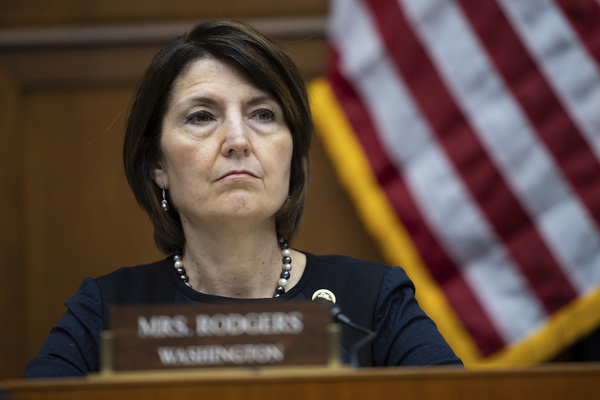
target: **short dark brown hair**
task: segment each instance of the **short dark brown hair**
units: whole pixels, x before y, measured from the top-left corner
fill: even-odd
[[[131,104],[127,123],[123,154],[125,171],[128,182],[138,202],[148,214],[154,226],[154,237],[158,249],[166,254],[172,254],[175,250],[184,248],[185,239],[178,211],[172,206],[167,213],[161,209],[162,192],[152,178],[151,172],[157,167],[161,154],[160,150],[162,121],[168,107],[175,82],[195,60],[211,57],[226,63],[241,71],[252,84],[278,101],[283,109],[284,117],[293,139],[293,149],[290,178],[289,199],[276,214],[276,230],[279,237],[290,241],[297,229],[303,212],[308,185],[309,171],[308,153],[314,129],[305,84],[296,66],[287,53],[271,40],[249,25],[234,20],[214,20],[199,24],[188,33],[180,36],[161,50],[155,57],[138,85]]]

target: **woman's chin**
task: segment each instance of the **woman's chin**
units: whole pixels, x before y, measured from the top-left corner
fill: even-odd
[[[277,209],[271,209],[266,207],[245,203],[243,204],[233,204],[223,205],[217,209],[210,210],[203,210],[202,215],[197,215],[191,218],[185,218],[191,221],[197,221],[199,225],[205,226],[209,225],[226,226],[231,225],[240,226],[246,224],[260,225],[265,220],[273,219]]]
[[[226,196],[221,196],[216,203],[219,214],[224,216],[228,215],[235,216],[254,216],[252,215],[267,217],[276,213],[285,199],[282,199],[280,203],[270,200],[276,196],[263,193],[257,193],[253,191],[240,191],[233,192]]]

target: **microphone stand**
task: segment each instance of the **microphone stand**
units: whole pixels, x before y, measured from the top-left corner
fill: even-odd
[[[354,368],[359,368],[358,356],[359,350],[372,341],[377,337],[377,333],[352,322],[349,317],[342,313],[341,309],[335,304],[325,299],[320,299],[319,303],[325,301],[331,305],[330,314],[335,322],[339,323],[344,326],[361,333],[366,334],[363,338],[354,343],[351,347],[351,366]]]

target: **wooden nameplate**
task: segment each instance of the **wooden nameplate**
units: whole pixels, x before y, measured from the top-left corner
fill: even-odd
[[[340,361],[331,359],[331,353],[336,354],[337,342],[330,346],[327,327],[331,322],[327,305],[320,303],[294,301],[285,303],[264,303],[254,302],[216,305],[190,304],[163,306],[129,306],[113,307],[110,317],[111,334],[103,333],[102,366],[103,372],[114,371],[163,370],[185,368],[260,367],[264,366],[319,365]]]

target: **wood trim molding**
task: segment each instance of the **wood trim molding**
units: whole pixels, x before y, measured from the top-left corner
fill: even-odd
[[[166,43],[176,35],[184,33],[200,21],[179,21],[177,22],[164,22],[137,24],[92,26],[78,26],[54,28],[20,29],[0,30],[0,51],[85,47],[95,47],[133,45],[149,45]],[[250,19],[241,19],[271,37],[284,40],[305,39],[324,36],[326,25],[326,16],[322,15],[309,16]]]

